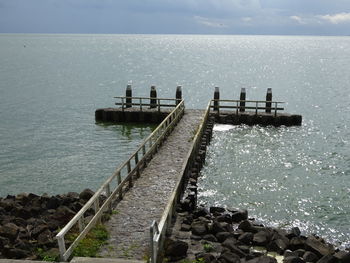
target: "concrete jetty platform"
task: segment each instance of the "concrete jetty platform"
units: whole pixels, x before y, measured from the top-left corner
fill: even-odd
[[[111,218],[107,223],[107,227],[110,233],[110,237],[107,244],[100,250],[100,256],[107,258],[121,258],[139,260],[146,260],[150,257],[149,253],[150,225],[153,220],[159,221],[177,182],[183,165],[186,160],[186,156],[191,149],[191,142],[203,118],[204,110],[186,110],[184,115],[173,131],[168,137],[160,148],[157,153],[142,172],[140,178],[134,182],[133,187],[127,192],[123,198],[114,209]]]

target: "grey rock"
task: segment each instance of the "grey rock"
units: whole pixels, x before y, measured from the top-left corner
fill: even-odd
[[[306,251],[303,256],[304,261],[307,262],[317,262],[319,258],[315,253],[308,251]]]
[[[250,232],[247,232],[243,233],[243,234],[239,236],[238,240],[244,244],[249,245],[251,245],[254,237],[254,234]]]
[[[302,258],[295,256],[288,256],[290,257],[286,257],[283,259],[283,263],[305,263],[305,262]]]
[[[240,257],[235,254],[231,252],[225,252],[220,255],[219,260],[220,262],[229,263],[240,263]]]
[[[332,254],[334,254],[335,250],[333,246],[329,244],[323,243],[322,240],[320,240],[313,236],[309,236],[306,241],[305,243],[305,247],[306,249],[315,253],[319,256],[326,256]]]

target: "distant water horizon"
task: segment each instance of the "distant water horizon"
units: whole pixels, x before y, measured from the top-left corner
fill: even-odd
[[[350,73],[350,36],[334,36],[194,35],[25,34],[0,34],[0,196],[25,192],[58,194],[90,188],[95,190],[155,127],[144,125],[115,125],[94,123],[94,109],[114,106],[113,96],[125,95],[126,84],[132,83],[134,96],[149,96],[150,85],[156,85],[158,97],[175,97],[176,86],[182,85],[186,108],[204,108],[213,96],[214,87],[219,86],[221,99],[237,99],[241,88],[246,88],[248,100],[264,100],[267,88],[272,88],[274,100],[286,101],[285,112],[303,115],[303,125],[299,127],[254,127],[238,126],[227,131],[216,131],[208,153],[207,164],[203,171],[201,194],[202,202],[235,207],[244,206],[255,216],[267,223],[276,225],[301,226],[305,232],[319,234],[343,246],[349,246],[350,212],[350,134],[349,130],[350,116]]]

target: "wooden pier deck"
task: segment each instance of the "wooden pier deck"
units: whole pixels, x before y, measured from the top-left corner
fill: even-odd
[[[100,256],[108,258],[123,258],[130,259],[145,260],[149,258],[150,226],[153,220],[159,221],[177,182],[183,165],[186,160],[186,156],[191,149],[191,142],[203,118],[204,110],[186,110],[184,115],[173,131],[165,141],[158,151],[142,172],[140,178],[134,182],[134,186],[129,190],[115,208],[111,218],[107,223],[107,227],[110,233],[110,237],[107,244],[100,250]]]

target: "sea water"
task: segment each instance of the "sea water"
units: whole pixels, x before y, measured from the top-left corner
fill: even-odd
[[[70,191],[79,191],[87,187],[95,190],[128,156],[152,130],[155,126],[139,125],[116,125],[95,123],[94,112],[96,108],[112,107],[115,101],[112,96],[123,95],[127,84],[132,83],[134,96],[149,96],[150,85],[156,85],[159,97],[174,97],[177,84],[183,86],[183,95],[187,108],[204,108],[213,96],[215,86],[219,86],[221,99],[237,99],[241,88],[247,88],[247,99],[264,100],[267,88],[273,88],[273,100],[286,101],[285,111],[303,115],[303,125],[299,127],[259,127],[237,126],[224,129],[217,125],[208,153],[200,184],[200,202],[231,207],[246,207],[252,215],[265,223],[281,226],[298,226],[308,233],[317,233],[345,246],[349,244],[350,215],[350,134],[349,130],[350,112],[350,37],[254,36],[158,35],[42,35],[0,34],[0,196],[25,192],[58,194]]]

